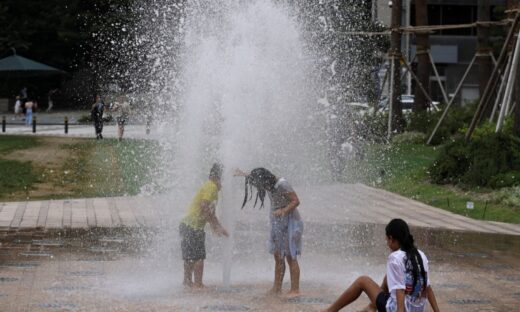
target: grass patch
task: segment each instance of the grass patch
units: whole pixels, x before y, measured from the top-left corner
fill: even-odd
[[[99,141],[89,139],[17,136],[1,136],[0,141],[0,199],[4,201],[11,201],[33,199],[50,199],[135,195],[143,192],[148,193],[160,191],[153,178],[159,165],[160,145],[154,141],[138,140],[126,140],[119,142],[113,139],[107,139]]]
[[[11,160],[0,159],[0,199],[14,193],[21,192],[27,194],[34,184],[40,181],[40,176],[37,170],[34,169],[30,162],[23,162]]]
[[[142,140],[125,140],[121,142],[110,139],[99,141],[87,141],[67,147],[74,156],[69,159],[64,167],[63,184],[71,186],[75,197],[88,197],[134,195],[138,194],[144,186],[153,183],[153,173],[156,167],[159,146],[154,142]]]
[[[427,204],[476,219],[482,219],[513,223],[520,223],[520,207],[496,200],[495,191],[483,188],[477,188],[470,191],[447,185],[439,185],[430,183],[428,169],[435,159],[438,153],[438,148],[416,144],[404,144],[400,145],[372,145],[366,151],[366,156],[364,160],[352,161],[346,166],[347,182],[360,182],[387,190],[422,202]],[[465,204],[469,201],[474,202],[474,210],[467,209]]]
[[[6,136],[2,135],[0,138],[0,155],[5,155],[15,150],[26,149],[33,147],[35,147],[40,144],[40,142],[37,137],[17,136]]]
[[[3,198],[11,194],[18,192],[22,192],[26,194],[32,189],[35,183],[39,182],[39,170],[38,170],[32,166],[31,162],[4,159],[0,158],[0,198]],[[40,143],[37,138],[31,137],[9,136],[0,136],[0,155],[4,156],[13,151],[17,150],[26,149],[38,146]]]

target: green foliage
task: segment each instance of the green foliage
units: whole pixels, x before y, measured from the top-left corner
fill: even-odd
[[[470,163],[468,156],[469,154],[469,148],[465,141],[461,139],[459,139],[448,144],[442,148],[437,158],[429,168],[430,176],[433,182],[438,184],[457,183],[459,182],[462,175],[468,170]]]
[[[520,171],[509,171],[507,172],[498,174],[494,176],[489,179],[489,185],[490,187],[495,189],[507,187],[515,186],[520,184]]]
[[[397,144],[422,144],[426,142],[426,136],[424,133],[415,131],[411,131],[395,135],[392,139],[392,143]]]
[[[357,135],[363,140],[367,142],[382,143],[387,141],[388,113],[383,113],[377,112],[373,114],[367,113],[359,117],[358,121],[355,123]]]
[[[520,204],[520,186],[518,185],[516,186],[510,187],[506,187],[501,189],[495,193],[494,193],[492,197],[492,201],[498,203],[512,207],[516,207],[517,210],[519,210]]]
[[[443,143],[460,132],[463,128],[469,124],[473,116],[474,108],[475,104],[467,104],[469,105],[451,107],[437,131],[431,142],[432,145],[438,145]],[[411,113],[406,131],[416,131],[424,133],[428,136],[431,134],[436,124],[440,118],[444,109],[442,106],[440,111]]]
[[[467,144],[464,139],[458,139],[448,144],[444,147],[436,160],[430,168],[430,176],[434,182],[439,184],[452,183],[454,184],[461,183],[468,186],[491,187],[498,187],[516,185],[519,177],[517,173],[520,169],[520,140],[514,136],[504,133],[492,133],[475,138]],[[485,127],[482,132],[487,131]]]
[[[516,192],[509,197],[509,191],[493,191],[489,189],[480,189],[477,193],[470,190],[462,190],[457,187],[433,184],[429,182],[428,169],[439,154],[439,148],[424,145],[404,144],[398,144],[389,145],[376,144],[366,147],[366,155],[364,159],[349,162],[346,172],[348,176],[346,180],[353,183],[360,182],[378,187],[427,204],[473,218],[515,223],[520,223],[520,186],[510,189]],[[466,201],[474,201],[475,208],[471,210],[466,209]]]

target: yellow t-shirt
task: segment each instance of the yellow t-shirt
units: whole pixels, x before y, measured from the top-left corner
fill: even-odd
[[[198,229],[204,229],[205,225],[207,221],[202,215],[201,209],[200,205],[203,200],[208,201],[211,203],[218,199],[218,187],[216,183],[212,180],[208,180],[199,190],[195,196],[188,210],[186,217],[181,221],[185,224],[193,228]]]

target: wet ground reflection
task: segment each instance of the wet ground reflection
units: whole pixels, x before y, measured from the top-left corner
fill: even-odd
[[[208,258],[206,262],[205,281],[208,288],[202,291],[187,291],[180,286],[182,267],[178,251],[176,234],[172,232],[167,241],[157,241],[152,233],[77,233],[66,238],[62,235],[54,236],[38,232],[16,233],[3,233],[0,248],[0,303],[4,311],[317,311],[332,300],[358,275],[367,274],[378,280],[383,277],[385,260],[388,252],[384,242],[384,226],[369,224],[324,224],[307,222],[304,254],[301,258],[302,279],[302,296],[294,298],[266,296],[273,273],[271,256],[266,252],[265,241],[267,230],[265,223],[240,224],[235,232],[233,258],[232,285],[229,289],[222,286],[222,242],[208,235]],[[520,239],[514,236],[442,231],[414,228],[413,232],[418,245],[430,257],[431,278],[443,311],[512,311],[520,302]],[[365,299],[353,306],[352,311],[366,304]]]

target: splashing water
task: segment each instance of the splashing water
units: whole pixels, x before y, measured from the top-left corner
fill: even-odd
[[[179,105],[176,128],[165,136],[174,147],[170,173],[175,189],[195,190],[207,174],[212,162],[219,161],[225,165],[227,172],[224,177],[222,198],[219,205],[224,226],[231,230],[235,221],[233,217],[240,208],[240,202],[233,201],[234,194],[243,191],[237,184],[238,178],[231,179],[231,169],[235,167],[249,170],[261,166],[271,169],[275,174],[286,176],[293,184],[314,183],[329,177],[326,161],[323,114],[315,108],[316,99],[312,83],[310,66],[301,43],[298,27],[285,8],[269,1],[256,1],[246,4],[241,1],[204,1],[190,8],[186,21],[185,48],[182,76],[186,87]],[[229,285],[233,239],[229,238],[225,244],[224,283]]]

